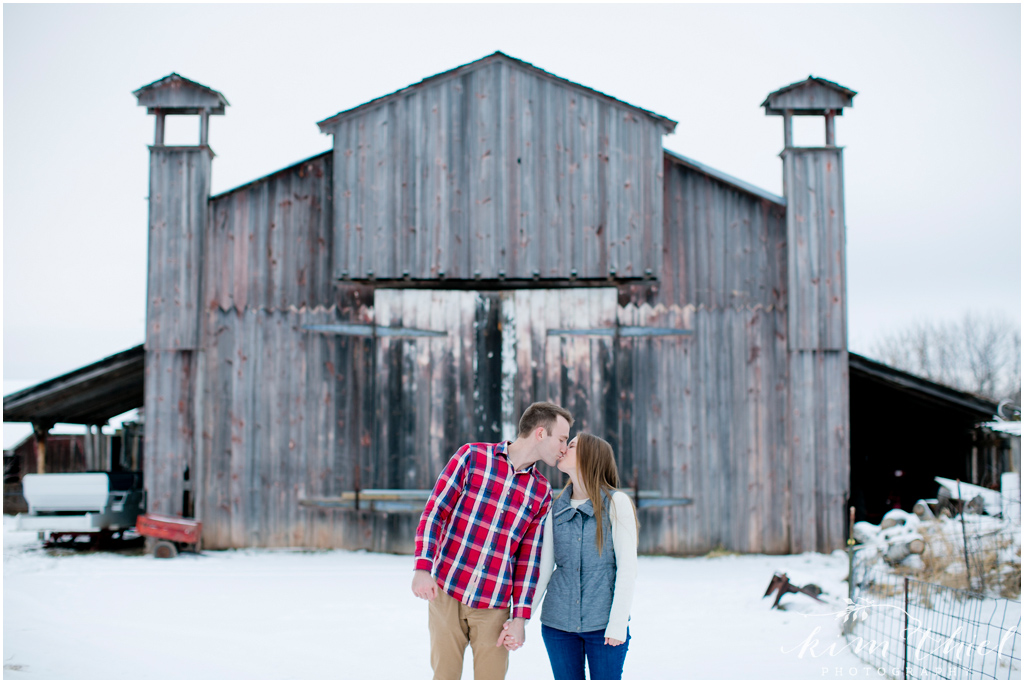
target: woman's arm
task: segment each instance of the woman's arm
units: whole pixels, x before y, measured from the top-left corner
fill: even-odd
[[[540,568],[538,582],[534,594],[531,610],[531,615],[536,615],[554,568],[554,562],[553,517],[550,510],[544,523],[543,537],[540,560]]]
[[[612,539],[616,562],[616,570],[613,597],[608,624],[605,631],[605,638],[622,642],[626,640],[627,629],[637,573],[637,527],[632,505],[627,494],[618,490],[613,494],[611,507]]]

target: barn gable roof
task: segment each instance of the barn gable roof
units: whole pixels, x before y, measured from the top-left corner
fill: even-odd
[[[480,59],[428,77],[416,83],[337,114],[317,123],[321,130],[326,133],[338,123],[353,115],[441,80],[458,76],[500,61],[593,96],[625,106],[654,120],[661,124],[667,133],[673,132],[678,122],[669,118],[623,101],[596,90],[553,74],[522,60],[517,59],[499,51]]]
[[[172,72],[168,75],[136,90],[132,93],[137,97],[139,106],[146,106],[149,113],[155,113],[154,110],[159,109],[180,114],[197,114],[203,109],[212,114],[224,114],[225,107],[230,105],[223,94],[211,88]]]

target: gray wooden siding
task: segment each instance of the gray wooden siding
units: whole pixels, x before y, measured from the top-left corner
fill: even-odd
[[[792,484],[791,521],[793,532],[791,552],[819,551],[826,552],[844,545],[844,517],[849,494],[849,388],[848,355],[845,351],[790,351],[789,445],[792,451]]]
[[[174,350],[156,351],[146,350],[145,391],[145,424],[144,447],[145,456],[144,485],[147,492],[147,507],[149,512],[176,515],[191,515],[184,507],[185,471],[195,463],[194,438],[195,352]]]
[[[210,174],[211,154],[207,148],[174,148],[152,147],[150,164],[147,314],[146,348],[150,350],[181,349],[194,349],[198,342],[200,279]]]
[[[461,279],[606,277],[611,272],[630,278],[659,273],[662,229],[662,124],[631,108],[555,82],[500,59],[436,82],[333,123],[334,155],[335,276],[344,278],[409,279],[457,278]]]
[[[652,337],[621,340],[617,363],[619,376],[630,378],[620,410],[623,450],[629,449],[640,480],[640,489],[658,489],[667,497],[690,497],[695,502],[689,506],[641,510],[641,548],[647,552],[702,553],[720,546],[743,552],[788,552],[786,509],[789,452],[785,445],[787,385],[776,378],[785,376],[786,356],[775,340],[785,324],[782,312],[759,309],[708,311],[693,307],[630,305],[618,309],[621,324],[693,329],[693,337]]]
[[[343,515],[317,514],[299,505],[301,497],[339,495],[342,490],[353,490],[364,445],[369,442],[364,409],[368,395],[367,343],[356,338],[322,335],[303,329],[303,325],[339,322],[337,308],[304,310],[212,310],[207,313],[206,370],[202,388],[205,427],[202,434],[202,455],[204,544],[214,548],[258,546],[323,546],[360,547],[359,521]]]
[[[783,152],[786,188],[790,188],[787,216],[788,284],[791,303],[789,314],[789,347],[796,350],[824,349],[846,350],[845,237],[842,161],[842,149],[788,149]]]
[[[330,306],[334,303],[335,291],[332,269],[331,156],[326,153],[211,200],[209,204],[209,226],[207,231],[204,300],[205,308],[278,310],[290,307]]]
[[[758,198],[666,158],[664,204],[665,224],[663,273],[660,283],[660,300],[681,305],[690,304],[709,309],[763,307],[784,308],[786,301],[786,237],[785,208],[767,200]]]

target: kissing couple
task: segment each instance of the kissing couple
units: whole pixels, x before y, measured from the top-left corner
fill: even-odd
[[[588,668],[591,679],[620,680],[630,639],[628,624],[637,570],[638,521],[632,499],[618,488],[619,479],[612,446],[599,436],[582,432],[569,439],[574,418],[569,411],[550,402],[532,403],[521,416],[515,441],[467,444],[456,450],[437,480],[417,526],[412,592],[429,603],[430,658],[435,680],[460,680],[467,643],[473,650],[474,679],[505,679],[509,653],[525,645],[525,625],[543,599],[540,615],[542,634],[555,680],[584,680]],[[565,487],[553,497],[551,484],[535,467],[540,460],[569,476]]]

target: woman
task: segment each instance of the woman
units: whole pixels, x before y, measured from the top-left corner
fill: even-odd
[[[588,665],[591,679],[620,680],[630,639],[628,624],[637,569],[637,517],[631,498],[617,489],[619,480],[612,448],[608,442],[591,434],[580,433],[570,442],[567,452],[559,458],[557,468],[569,476],[570,481],[554,499],[545,525],[539,580],[534,600],[536,606],[547,591],[541,614],[542,633],[556,680],[585,680],[584,661]]]

